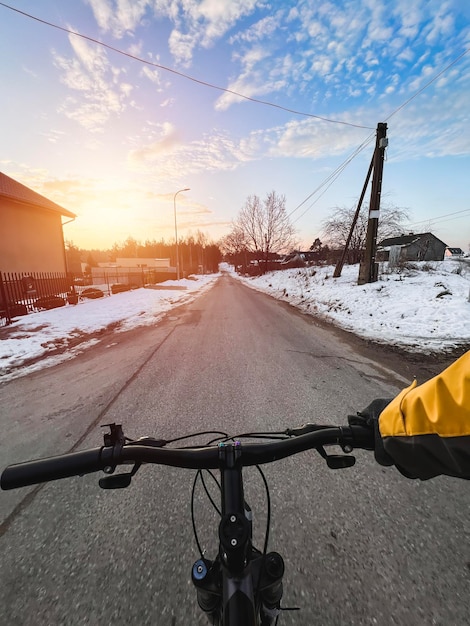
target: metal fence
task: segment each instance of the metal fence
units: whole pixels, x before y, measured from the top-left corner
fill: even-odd
[[[111,268],[92,267],[91,272],[91,282],[95,285],[107,285],[108,288],[114,284],[121,284],[128,285],[132,287],[142,287],[146,284],[153,284],[176,278],[176,269],[170,268],[154,268],[150,269],[138,268],[125,268],[121,267]]]
[[[171,268],[167,270],[138,270],[118,268],[112,271],[93,267],[93,275],[85,278],[65,273],[0,273],[0,326],[11,324],[12,318],[33,312],[65,305],[66,303],[75,304],[82,298],[92,298],[104,295],[114,294],[133,288],[141,287],[147,284],[153,284],[176,278],[176,271]]]
[[[0,273],[0,317],[3,324],[8,324],[14,316],[25,315],[29,312],[50,308],[54,298],[62,298],[65,302],[67,298],[73,299],[74,293],[74,276],[63,273]]]

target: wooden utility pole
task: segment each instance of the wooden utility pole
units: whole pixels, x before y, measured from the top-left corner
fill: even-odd
[[[388,139],[386,138],[387,124],[383,123],[379,123],[377,129],[376,144],[373,161],[373,175],[369,208],[369,218],[366,239],[365,257],[360,264],[358,283],[359,285],[377,281],[377,265],[375,261],[376,253],[376,242],[380,209],[380,202],[383,172],[383,166],[385,149],[388,144]]]
[[[368,186],[371,174],[373,169],[374,160],[374,156],[373,154],[366,179],[361,194],[350,229],[341,258],[337,263],[333,276],[335,278],[340,277],[346,258],[349,247],[359,215],[364,197]]]

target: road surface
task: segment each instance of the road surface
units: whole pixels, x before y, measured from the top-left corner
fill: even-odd
[[[228,276],[223,276],[210,291],[168,315],[156,328],[103,337],[101,346],[67,363],[0,386],[2,464],[101,444],[100,424],[120,421],[129,437],[150,434],[167,438],[196,430],[219,429],[235,433],[248,430],[284,429],[308,421],[345,424],[347,414],[362,408],[373,398],[393,395],[408,382],[404,376],[375,361],[341,337],[285,304],[248,288]],[[359,451],[354,469],[331,471],[313,451],[264,467],[273,498],[270,548],[281,552],[286,562],[284,606],[301,608],[301,612],[285,612],[279,624],[383,624],[470,624],[470,493],[467,482],[443,478],[424,483],[406,480],[396,470],[377,466],[369,453]],[[128,490],[100,491],[97,474],[1,494],[0,593],[3,623],[11,625],[155,624],[165,626],[206,623],[199,615],[190,578],[191,563],[198,557],[190,523],[190,496],[194,472],[177,469],[144,466]],[[264,490],[258,472],[246,471],[246,495],[255,513],[255,542],[261,546],[266,522]],[[200,490],[196,504],[196,518],[201,541],[213,558],[216,550],[216,517]]]

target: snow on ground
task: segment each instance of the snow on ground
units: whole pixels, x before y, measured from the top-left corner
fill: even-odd
[[[357,286],[358,266],[344,266],[341,277],[333,278],[334,267],[315,267],[272,272],[260,277],[242,279],[248,285],[290,303],[305,312],[318,315],[364,338],[383,343],[392,344],[406,350],[431,353],[470,345],[470,263],[463,261],[442,261],[413,263],[393,271],[388,269],[388,264],[383,264],[380,269],[378,282]]]
[[[217,274],[176,281],[167,281],[158,285],[154,288],[142,288],[93,300],[84,299],[74,306],[68,305],[48,311],[39,312],[16,318],[11,326],[0,329],[0,381],[3,382],[24,375],[41,368],[51,366],[70,358],[99,342],[99,338],[90,338],[93,334],[113,327],[117,331],[125,331],[140,326],[156,324],[163,314],[175,306],[189,302],[202,292],[208,289],[219,275]],[[106,285],[102,291],[107,291]],[[48,356],[52,352],[56,354]]]
[[[340,278],[332,279],[334,267],[315,267],[272,272],[256,278],[239,277],[245,284],[292,304],[307,313],[318,315],[364,338],[426,353],[447,350],[470,345],[470,264],[463,262],[446,261],[439,263],[417,263],[393,272],[382,266],[378,282],[361,286],[357,286],[358,266],[345,266]],[[0,381],[4,382],[73,357],[99,341],[93,334],[114,327],[116,332],[157,323],[164,313],[173,307],[190,301],[211,287],[220,274],[198,277],[194,280],[167,281],[155,289],[143,288],[94,300],[85,300],[77,304],[16,318],[11,326],[0,329]]]

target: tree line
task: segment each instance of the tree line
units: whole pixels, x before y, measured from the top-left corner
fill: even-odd
[[[232,224],[229,233],[216,243],[200,231],[179,240],[178,245],[180,266],[184,275],[217,272],[219,264],[224,259],[244,272],[255,264],[259,273],[275,268],[280,260],[288,255],[293,258],[300,253],[298,235],[287,212],[285,196],[271,190],[263,199],[256,195],[249,195]],[[109,250],[82,250],[69,241],[66,248],[68,267],[77,267],[83,261],[91,267],[103,262],[115,262],[119,257],[148,258],[170,258],[170,266],[176,266],[176,246],[174,242],[148,240],[143,243],[129,236],[123,243],[115,243]],[[308,251],[310,261],[336,263],[345,245],[353,220],[355,208],[335,207],[323,222],[319,236],[315,238]],[[404,231],[403,225],[409,217],[407,210],[391,205],[381,207],[377,240],[403,235]],[[365,203],[354,228],[348,250],[347,262],[351,264],[359,263],[365,248],[368,217],[368,207]]]
[[[148,240],[141,242],[130,236],[124,242],[116,243],[109,249],[80,249],[70,241],[66,242],[66,248],[67,266],[72,273],[81,273],[82,262],[91,268],[97,267],[99,263],[115,263],[118,258],[168,258],[170,266],[176,267],[176,242],[168,242],[163,239],[159,240]],[[185,275],[217,272],[222,258],[220,246],[209,239],[207,235],[199,230],[195,236],[191,235],[178,240],[178,251],[180,268]]]

